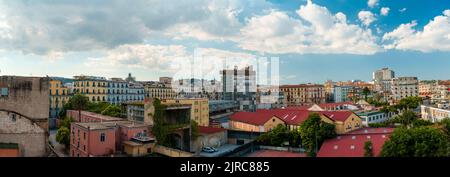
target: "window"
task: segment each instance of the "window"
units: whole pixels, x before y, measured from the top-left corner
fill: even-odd
[[[10,117],[12,122],[15,122],[16,121],[16,117],[17,115],[13,113],[10,115]]]
[[[101,133],[100,136],[100,141],[103,142],[105,141],[105,133]]]
[[[6,88],[0,88],[0,96],[8,96],[8,88],[4,87]]]
[[[84,132],[83,135],[83,139],[86,139],[86,132]]]

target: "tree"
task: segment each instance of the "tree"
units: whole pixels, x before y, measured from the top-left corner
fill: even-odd
[[[434,124],[430,121],[421,119],[414,119],[412,123],[413,127],[426,126],[432,125]]]
[[[153,102],[153,104],[155,108],[155,112],[153,117],[154,119],[154,125],[152,129],[152,132],[155,136],[157,140],[157,143],[162,145],[166,145],[166,146],[171,144],[169,139],[168,136],[170,132],[169,127],[164,124],[166,124],[165,115],[165,105],[162,105],[159,99],[155,98]]]
[[[438,123],[442,125],[443,125],[443,126],[446,130],[450,132],[450,117],[449,119],[448,117],[443,119]]]
[[[365,149],[364,156],[365,157],[372,157],[374,156],[373,151],[373,145],[371,141],[369,140],[370,141],[366,141],[364,145],[364,151]]]
[[[397,105],[400,110],[404,110],[415,109],[419,106],[422,101],[423,100],[419,97],[415,96],[411,97],[408,97],[401,99]]]
[[[367,100],[367,97],[370,93],[370,89],[368,87],[364,87],[362,91],[362,93],[364,96],[364,100],[368,101]]]
[[[56,141],[61,144],[65,145],[66,150],[67,148],[70,144],[70,131],[67,127],[63,126],[61,126],[58,130],[56,136]]]
[[[396,122],[400,123],[405,126],[408,126],[412,124],[417,118],[417,116],[415,112],[408,110],[407,110],[404,112],[399,116],[397,116],[396,121]]]
[[[73,109],[78,110],[79,114],[79,117],[81,117],[81,110],[85,110],[89,102],[89,98],[83,95],[78,93],[79,94],[75,94],[69,101],[72,106]]]
[[[192,140],[196,140],[199,136],[200,135],[198,125],[199,124],[195,121],[193,120],[192,119],[190,124],[191,126],[191,134]]]
[[[427,126],[425,127],[418,127],[409,129],[405,128],[396,128],[390,137],[385,143],[382,148],[381,152],[381,156],[386,157],[440,157],[449,155],[449,151],[448,146],[450,145],[449,138],[442,130]]]
[[[256,140],[259,143],[264,145],[277,146],[281,146],[285,143],[283,142],[289,142],[290,140],[290,135],[289,131],[286,126],[282,125],[277,125],[277,127],[276,127],[270,131],[263,134],[259,136]],[[292,140],[295,141],[297,140]]]
[[[60,125],[60,127],[65,127],[69,129],[70,131],[71,123],[72,121],[73,123],[73,119],[69,117],[65,117],[61,120]]]
[[[291,132],[290,130],[288,137],[289,135],[289,142],[290,146],[295,147],[299,147],[301,144],[301,135],[299,130],[292,130]]]
[[[336,136],[335,129],[335,125],[326,123],[326,122],[321,121],[320,115],[316,113],[313,113],[309,115],[308,119],[303,122],[300,127],[300,132],[302,143],[302,145],[305,149],[309,156],[316,156],[317,151],[320,146],[325,139],[332,138]]]
[[[100,114],[114,117],[121,117],[122,115],[122,109],[119,107],[121,106],[109,104],[109,106],[104,109]]]

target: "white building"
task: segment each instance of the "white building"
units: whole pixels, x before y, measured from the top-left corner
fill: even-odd
[[[450,118],[450,111],[448,102],[443,104],[439,104],[436,106],[421,105],[421,118],[425,120],[428,120],[432,122],[438,122],[445,118]]]
[[[367,112],[362,112],[356,113],[362,120],[362,124],[365,126],[367,126],[372,123],[378,123],[386,121],[392,117],[393,115],[393,113],[387,113],[389,114],[379,111],[371,111]]]
[[[352,87],[346,86],[335,86],[333,89],[334,102],[338,103],[341,102],[345,102],[351,100],[348,98],[348,94],[351,88]]]
[[[418,81],[417,77],[400,77],[396,78],[393,78],[391,82],[391,86],[392,100],[395,102],[407,97],[415,96],[419,96],[418,91]]]

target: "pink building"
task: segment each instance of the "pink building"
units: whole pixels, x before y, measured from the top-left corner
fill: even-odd
[[[142,136],[148,137],[149,131],[149,127],[147,124],[129,121],[123,121],[123,119],[117,118],[122,121],[112,121],[113,119],[103,122],[97,122],[95,117],[101,117],[101,115],[95,115],[95,113],[85,112],[82,115],[82,121],[92,121],[90,122],[77,122],[71,124],[70,145],[70,156],[75,157],[109,156],[123,151],[124,147],[123,142],[132,140]]]
[[[71,117],[75,122],[105,122],[116,121],[120,121],[124,120],[124,119],[116,117],[107,116],[91,112],[85,111],[81,111],[81,118],[79,118],[79,112],[76,110],[67,110],[67,114],[66,112],[67,117]]]

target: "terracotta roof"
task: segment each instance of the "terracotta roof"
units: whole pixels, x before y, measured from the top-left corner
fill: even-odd
[[[230,120],[237,121],[254,125],[263,125],[275,115],[269,112],[236,112],[230,116]]]
[[[347,118],[353,114],[353,112],[351,111],[347,111],[343,110],[345,111],[319,111],[318,113],[322,115],[324,115],[332,120],[336,121],[340,121],[344,122]]]
[[[262,125],[267,122],[270,118],[274,117],[274,116],[282,120],[289,125],[299,125],[308,119],[310,113],[317,113],[325,116],[334,121],[344,121],[354,112],[348,111],[310,111],[306,110],[284,109],[259,109],[255,112],[237,112],[231,115],[230,119],[236,121],[247,123],[254,125]]]
[[[221,132],[226,130],[222,128],[210,127],[202,126],[198,126],[199,130],[200,133],[205,134],[211,134]]]
[[[285,122],[290,125],[299,125],[309,118],[308,117],[310,112],[311,111],[305,110],[296,110],[278,109],[274,109],[270,110],[257,110],[257,112],[266,113],[268,113],[274,115],[279,118]]]
[[[379,156],[381,151],[382,146],[389,137],[392,132],[382,133],[377,132],[382,132],[386,129],[391,129],[389,128],[369,128],[369,133],[357,134],[353,134],[356,132],[364,132],[365,129],[358,130],[352,133],[340,135],[335,138],[326,140],[322,145],[318,153],[317,157],[363,157],[365,152],[364,145],[366,141],[371,141],[373,146],[373,150],[374,156]]]

